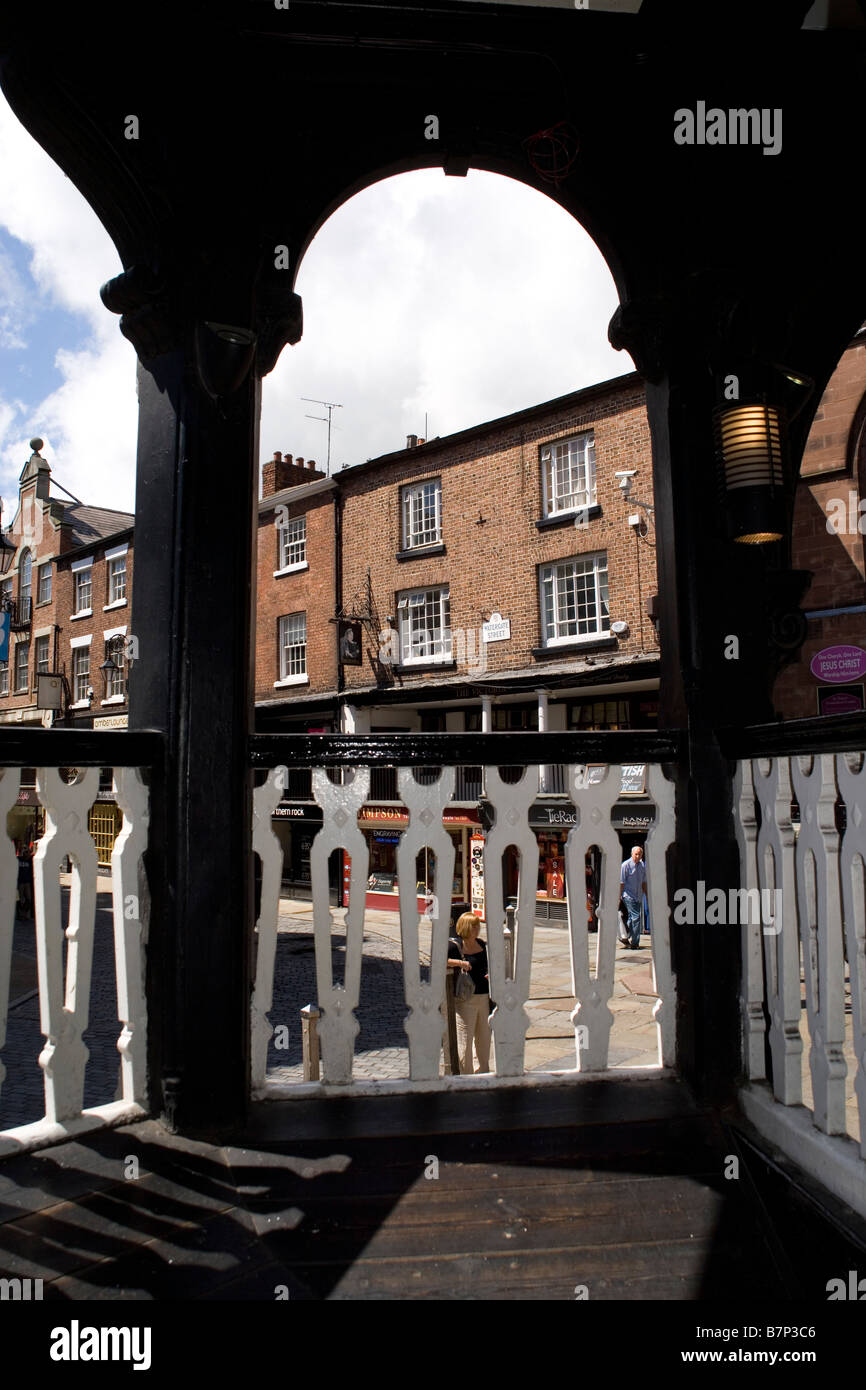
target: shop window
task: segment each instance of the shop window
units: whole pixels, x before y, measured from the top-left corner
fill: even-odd
[[[122,825],[122,814],[114,803],[97,803],[91,810],[88,817],[88,829],[96,847],[99,866],[110,866],[113,847]]]
[[[539,571],[542,636],[543,645],[549,647],[607,634],[609,630],[608,578],[606,552],[593,555],[576,557],[541,567]]]
[[[544,516],[552,516],[571,512],[596,504],[596,477],[594,435],[591,430],[570,439],[543,446],[540,452],[542,471]]]
[[[570,728],[588,731],[599,731],[632,728],[631,713],[631,704],[629,700],[604,699],[572,705],[570,716]]]

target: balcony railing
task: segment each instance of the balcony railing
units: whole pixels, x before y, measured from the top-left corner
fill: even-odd
[[[400,829],[396,855],[401,946],[399,966],[405,1003],[408,1084],[437,1082],[443,1062],[443,1004],[455,847],[443,819],[456,794],[460,736],[403,735],[405,753],[398,767],[380,765],[400,747],[399,737],[259,735],[250,740],[253,766],[268,776],[255,792],[253,845],[262,865],[252,1017],[253,1087],[259,1096],[283,1094],[282,1087],[268,1083],[268,1059],[273,1037],[282,847],[271,825],[289,759],[315,762],[313,790],[324,820],[310,851],[316,995],[319,1023],[323,1085],[353,1087],[370,847],[358,821],[363,806],[388,786],[408,811],[408,825]],[[472,750],[507,760],[509,766],[486,765],[482,777],[493,820],[474,870],[483,874],[485,930],[495,1011],[491,1017],[496,1077],[513,1078],[524,1074],[540,844],[528,817],[540,790],[540,763],[513,764],[514,755],[562,750],[550,735],[472,735]],[[572,971],[573,1071],[598,1072],[608,1068],[622,849],[610,818],[622,786],[622,764],[610,762],[598,783],[584,777],[584,764],[563,767],[558,784],[573,800],[580,815],[567,840],[564,868],[570,912],[567,939]],[[605,751],[620,748],[622,763],[642,757],[648,764],[648,793],[656,809],[646,842],[649,896],[658,1065],[673,1065],[675,1004],[668,931],[666,853],[674,838],[674,789],[659,765],[678,756],[676,735],[606,735]],[[520,853],[513,965],[507,965],[503,861],[510,846]],[[441,900],[435,892],[423,917],[419,914],[416,865],[423,850],[432,850],[440,883],[449,885]],[[340,850],[348,858],[346,923],[334,919],[329,900],[329,859]],[[601,858],[596,932],[591,932],[586,909],[586,860],[592,846]],[[344,926],[345,940],[335,978],[334,933]],[[343,770],[343,781],[332,780],[323,764]],[[301,1015],[286,1025],[300,1037]]]
[[[741,1004],[746,1085],[742,1094],[743,1108],[759,1129],[841,1198],[866,1216],[866,759],[863,729],[848,731],[846,718],[803,721],[730,736],[730,751],[750,753],[763,749],[771,756],[741,756],[736,765],[734,808],[740,856],[740,890],[737,906],[726,902],[724,922],[741,933],[743,966]],[[799,807],[799,818],[792,817],[792,802]]]
[[[10,631],[19,632],[29,630],[31,622],[32,610],[32,600],[28,598],[9,598],[2,601],[3,608],[10,613]]]
[[[0,1062],[0,1154],[37,1146],[111,1122],[145,1115],[147,1023],[144,965],[148,895],[141,862],[148,840],[149,794],[141,772],[160,752],[158,735],[51,731],[4,732],[1,755],[6,766],[0,769],[0,1008],[0,1044],[19,1065],[10,1077]],[[19,862],[6,830],[7,816],[16,803],[27,763],[50,749],[56,761],[36,767],[36,789],[45,814],[45,830],[33,854],[33,922],[15,917]],[[112,928],[108,933],[104,919],[97,925],[97,850],[87,828],[89,812],[98,796],[101,767],[115,755],[138,764],[113,767],[114,796],[124,818],[111,858]],[[30,997],[9,1000],[12,978],[28,978],[34,966],[26,964],[34,943],[42,1040],[15,1007]],[[93,992],[94,961],[98,970],[113,976],[118,1024],[113,1065],[111,1042],[105,1040],[106,1020],[91,1018],[91,999],[105,994],[105,978]],[[36,1062],[43,1072],[44,1112],[41,1118],[5,1126],[2,1117],[38,1105],[28,1081]],[[68,858],[72,866],[67,906],[61,886],[61,867]],[[88,1048],[83,1035],[99,1023]],[[23,1062],[31,1045],[34,1053],[27,1066]]]

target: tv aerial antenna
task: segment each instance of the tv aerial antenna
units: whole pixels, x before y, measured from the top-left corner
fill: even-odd
[[[316,419],[327,423],[328,427],[327,454],[326,473],[330,475],[331,440],[332,424],[332,413],[335,408],[342,408],[342,403],[332,403],[325,401],[312,398],[300,398],[310,403],[316,403],[321,405],[327,409],[328,413],[327,417],[319,417],[308,415],[304,418]]]

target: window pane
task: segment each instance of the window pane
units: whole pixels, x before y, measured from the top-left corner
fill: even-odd
[[[306,516],[292,519],[284,526],[279,529],[279,548],[278,567],[282,569],[297,564],[303,563],[306,559]]]
[[[38,603],[46,603],[50,601],[52,596],[52,572],[51,563],[39,565],[38,576]]]
[[[286,679],[293,676],[302,676],[306,674],[306,613],[283,616],[279,621],[280,679]]]
[[[405,489],[403,495],[403,543],[405,548],[431,544],[441,539],[441,481],[437,479]]]

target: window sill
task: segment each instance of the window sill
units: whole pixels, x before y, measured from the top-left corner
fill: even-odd
[[[125,695],[116,695],[100,701],[101,706],[112,705],[116,705],[125,703]]]
[[[68,710],[85,709],[89,709],[91,706],[91,701],[88,699],[83,700],[72,703],[68,706]]]
[[[289,574],[303,571],[309,569],[309,562],[306,560],[277,570],[272,573],[274,578],[282,577]]]
[[[49,599],[39,600],[34,606],[38,608],[43,607],[47,607],[51,605],[53,599]]]
[[[396,552],[396,561],[401,562],[413,559],[447,554],[445,543],[440,541],[426,545],[408,548]]]
[[[69,621],[75,621],[93,616],[93,609],[87,609],[71,615]]]
[[[552,514],[535,521],[535,526],[539,531],[559,527],[570,526],[574,527],[577,519],[582,516],[586,517],[587,522],[594,520],[602,515],[602,507],[598,504],[594,504],[586,508],[576,509],[566,512]]]
[[[449,658],[444,660],[426,659],[416,662],[407,662],[396,664],[390,668],[399,674],[409,674],[440,670],[457,670],[457,661]]]
[[[560,643],[533,649],[532,654],[536,659],[554,659],[558,654],[571,655],[587,652],[617,649],[619,640],[613,635],[595,635],[584,639]]]
[[[282,688],[290,686],[297,686],[309,684],[309,676],[305,674],[303,675],[291,676],[274,682],[274,688]]]
[[[125,597],[124,599],[116,600],[108,604],[103,606],[103,611],[106,612],[122,607],[127,606],[127,600]]]

